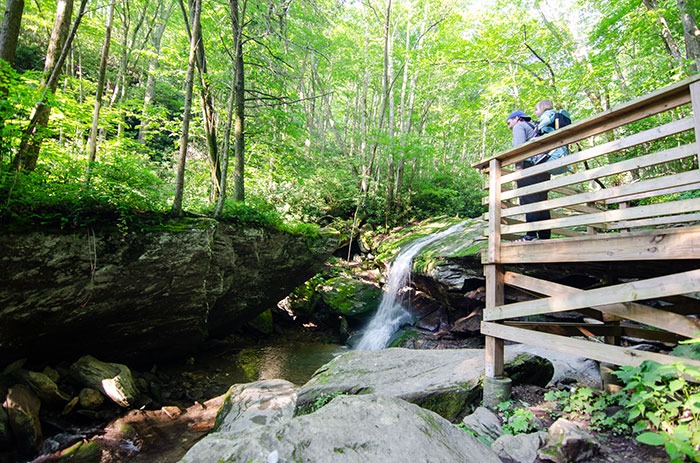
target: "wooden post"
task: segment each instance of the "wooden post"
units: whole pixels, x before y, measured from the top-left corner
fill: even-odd
[[[695,137],[697,149],[697,154],[696,152],[700,166],[700,81],[697,81],[690,84],[689,87],[691,98],[691,103],[693,111],[693,115],[695,132]]]
[[[486,304],[484,310],[485,314],[503,304],[504,300],[504,273],[501,265],[489,264],[484,266],[484,270],[486,279]],[[494,378],[503,376],[504,372],[504,343],[502,339],[491,336],[485,336],[485,373],[487,377]]]
[[[503,266],[498,265],[500,258],[501,224],[501,162],[497,159],[491,159],[489,167],[489,200],[488,223],[488,246],[484,266],[486,285],[486,295],[485,314],[503,304],[504,300]],[[485,336],[485,373],[488,378],[502,377],[504,361],[503,340],[492,336]]]

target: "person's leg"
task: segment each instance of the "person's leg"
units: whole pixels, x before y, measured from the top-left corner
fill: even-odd
[[[551,178],[550,173],[543,173],[521,179],[517,181],[518,188],[520,188],[547,181]],[[519,201],[520,205],[530,204],[547,200],[548,194],[547,190],[520,197]],[[544,220],[549,220],[551,217],[549,210],[544,210],[530,213],[526,213],[526,222],[529,223]],[[541,230],[539,231],[531,231],[527,232],[527,236],[532,237],[539,237],[541,239],[549,239],[551,236],[551,230]]]

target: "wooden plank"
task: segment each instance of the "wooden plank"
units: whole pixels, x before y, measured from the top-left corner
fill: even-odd
[[[504,321],[503,325],[529,329],[534,331],[566,336],[620,337],[624,336],[675,344],[686,338],[664,331],[648,329],[626,325],[614,324],[602,324],[559,322],[538,322],[516,321]]]
[[[607,223],[620,221],[641,219],[669,214],[680,214],[693,213],[700,210],[700,198],[692,198],[694,199],[683,200],[664,203],[659,203],[643,206],[608,211],[595,214],[579,215],[570,216],[565,218],[553,219],[523,224],[502,226],[501,232],[513,234],[535,230],[548,229],[559,227],[572,227],[604,225]]]
[[[654,195],[664,195],[675,194],[684,192],[689,191],[700,190],[700,184],[696,183],[677,187],[673,187],[666,189],[656,191]],[[605,204],[613,204],[641,199],[644,199],[648,196],[644,193],[634,195],[626,196],[605,201]]]
[[[663,164],[696,155],[697,151],[695,144],[689,144],[673,148],[599,167],[587,170],[574,174],[554,178],[548,181],[521,188],[518,188],[502,193],[501,199],[506,200],[525,195],[543,191],[548,191],[554,188],[577,184],[608,176],[631,171],[637,169]],[[530,169],[523,169],[524,172]]]
[[[511,207],[501,212],[501,216],[510,216],[543,210],[569,207],[574,205],[605,201],[614,198],[640,193],[647,192],[647,198],[654,196],[654,191],[666,189],[675,185],[696,184],[700,179],[700,170],[693,170],[677,174],[646,180],[635,183],[582,193],[575,195],[555,198],[522,206]],[[604,220],[591,223],[604,223],[618,219]]]
[[[700,222],[700,213],[696,213],[694,214],[686,214],[675,216],[651,218],[650,219],[634,220],[614,222],[607,224],[607,229],[609,230],[633,228],[652,227],[657,227],[662,225],[677,224]]]
[[[581,356],[602,362],[624,365],[636,366],[647,360],[652,360],[664,364],[682,362],[686,364],[700,367],[700,361],[684,358],[649,352],[577,339],[564,337],[545,333],[534,333],[530,330],[507,326],[501,324],[484,321],[481,326],[481,333],[487,336],[498,336],[503,339],[514,341],[576,356]]]
[[[491,159],[500,159],[504,166],[521,161],[538,153],[549,151],[557,147],[577,142],[582,140],[646,118],[689,103],[690,99],[690,92],[688,88],[690,80],[698,80],[699,76],[693,76],[691,79],[676,85],[674,89],[669,91],[670,87],[644,96],[634,102],[622,105],[584,120],[576,122],[568,126],[542,137],[537,137],[524,144],[483,160],[473,163],[472,167],[483,170],[487,168]]]
[[[645,143],[693,129],[694,118],[689,117],[647,130],[616,140],[598,145],[592,147],[575,153],[571,153],[562,159],[549,161],[540,165],[534,166],[527,169],[529,175],[545,172],[558,167],[562,167],[592,159],[618,151],[636,146]],[[502,176],[502,184],[513,182],[521,178],[525,177],[523,170],[519,170],[512,173]]]
[[[700,315],[700,300],[696,298],[686,295],[681,295],[662,298],[663,301],[672,304],[670,307],[664,307],[664,310],[671,311],[683,315]]]
[[[688,318],[684,316],[636,303],[627,302],[619,304],[613,304],[591,307],[602,312],[658,328],[690,338],[694,337],[700,330],[700,320]],[[504,283],[516,287],[548,296],[569,295],[575,295],[585,293],[586,291],[568,286],[539,279],[507,271],[504,275]]]
[[[522,243],[503,243],[501,247],[501,264],[553,263],[558,262],[607,262],[612,261],[678,259],[700,259],[700,227],[682,227],[648,231],[634,232],[626,234],[601,234],[582,237],[554,239]]]
[[[658,298],[666,296],[690,293],[700,290],[700,269],[680,273],[610,286],[602,288],[591,289],[581,293],[556,295],[548,298],[514,303],[495,307],[483,312],[483,319],[489,321],[526,316],[553,313],[591,307]]]

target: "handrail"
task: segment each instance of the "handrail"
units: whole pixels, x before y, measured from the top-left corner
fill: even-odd
[[[697,224],[700,213],[700,199],[693,194],[680,194],[700,188],[700,170],[698,166],[700,147],[700,74],[576,123],[475,164],[488,174],[488,231],[489,243],[483,263],[498,263],[505,252],[510,252],[507,241],[516,239],[524,233],[549,236],[546,230],[553,230],[552,240],[583,235],[602,238],[614,233]],[[503,168],[543,152],[585,139],[584,148],[563,157],[523,169]],[[690,109],[671,113],[671,117],[649,119],[645,127],[634,130],[616,131],[612,130],[690,104]],[[563,167],[568,170],[564,173],[536,181],[521,181]],[[539,257],[553,262],[556,256]],[[533,222],[531,215],[536,213],[538,220]],[[591,135],[606,134],[603,138]]]
[[[598,134],[606,132],[625,125],[688,103],[692,100],[688,88],[692,83],[700,81],[700,73],[684,80],[608,110],[572,124],[545,136],[535,138],[524,144],[479,161],[472,164],[472,167],[482,170],[487,170],[491,160],[497,159],[501,161],[503,166],[509,165],[523,160],[537,153],[550,151],[555,148],[577,142]]]

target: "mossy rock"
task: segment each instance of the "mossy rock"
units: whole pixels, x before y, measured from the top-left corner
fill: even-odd
[[[271,310],[268,309],[260,314],[255,318],[248,323],[250,327],[259,332],[265,334],[273,334],[274,328],[272,314]]]
[[[375,285],[358,280],[343,276],[339,276],[328,280],[317,288],[320,292],[322,300],[328,307],[331,312],[350,318],[359,319],[365,319],[377,309],[382,293],[381,289]]]
[[[547,385],[554,375],[554,366],[548,359],[527,353],[523,353],[518,355],[506,365],[505,370],[506,374],[512,381],[514,385],[523,384],[529,384],[544,387]]]

